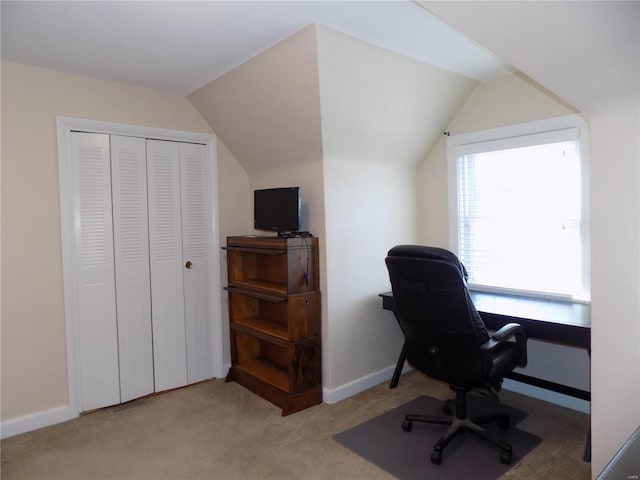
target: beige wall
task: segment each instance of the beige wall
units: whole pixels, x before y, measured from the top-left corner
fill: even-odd
[[[440,137],[444,126],[448,124],[467,97],[478,84],[476,80],[404,57],[322,26],[318,26],[318,45],[323,145],[325,158],[350,158],[363,161],[418,165]]]
[[[179,95],[152,89],[103,81],[16,64],[3,62],[1,75],[2,165],[2,324],[1,381],[2,421],[68,404],[65,324],[64,320],[56,129],[56,115],[199,132],[212,131],[193,107]]]
[[[639,258],[640,200],[638,196],[640,189],[640,117],[638,113],[640,96],[615,105],[594,109],[589,115],[590,131],[592,227],[592,424],[594,457],[593,478],[601,471],[640,424],[640,265]]]
[[[324,386],[330,395],[324,400],[335,401],[368,386],[365,379],[395,365],[403,342],[402,334],[392,314],[381,309],[381,300],[376,294],[391,290],[384,261],[387,251],[396,244],[416,243],[416,196],[415,167],[411,165],[379,162],[367,162],[350,158],[326,158],[324,162],[324,185],[326,224],[328,296],[326,310],[328,337],[323,344]],[[351,382],[366,382],[358,388],[344,391]],[[392,372],[388,370],[388,376],[375,377],[374,384],[389,378]]]
[[[268,168],[278,169],[284,166],[317,161],[322,155],[315,27],[309,26],[249,60],[226,74],[188,95],[190,101],[240,162],[250,175]]]
[[[441,133],[441,126],[448,123],[477,82],[431,66],[422,64],[323,27],[318,27],[318,53],[322,123],[327,265],[326,337],[323,342],[323,366],[325,401],[335,401],[389,377],[402,345],[402,334],[391,314],[382,310],[377,294],[390,289],[384,258],[388,250],[397,244],[417,241],[416,192],[417,165]]]
[[[252,208],[249,177],[243,167],[238,163],[233,155],[219,138],[217,153],[219,186],[218,184],[220,231],[220,246],[226,246],[226,236],[246,235],[250,233],[250,229],[252,214]],[[225,290],[221,293],[222,303],[223,346],[224,350],[223,355],[225,364],[231,364],[230,351],[229,312],[228,297]],[[221,255],[221,274],[220,285],[223,287],[227,285],[227,272],[226,251],[222,250]]]

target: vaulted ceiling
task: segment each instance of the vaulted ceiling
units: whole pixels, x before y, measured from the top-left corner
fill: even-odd
[[[30,2],[2,1],[2,59],[89,76],[169,90],[185,94],[249,174],[275,166],[320,160],[325,154],[368,161],[389,161],[414,164],[420,163],[469,93],[479,83],[510,73],[511,69],[499,58],[453,30],[420,5],[412,1],[188,2],[74,2],[60,1]]]
[[[510,70],[499,58],[453,30],[419,5],[411,1],[128,1],[85,2],[69,1],[4,1],[0,2],[1,13],[2,59],[83,75],[170,90],[186,94],[217,78],[310,24],[317,23],[411,58],[483,81],[506,73]]]
[[[266,169],[330,158],[418,165],[424,159],[469,94],[479,84],[476,80],[404,57],[322,26],[309,26],[189,95],[188,98],[248,172],[253,173]]]
[[[629,104],[629,98],[637,98],[640,82],[638,63],[640,56],[640,1],[559,1],[555,2],[427,1],[419,1],[453,27],[465,33],[491,51],[501,56],[518,71],[524,72],[538,83],[581,111],[588,114],[598,110],[617,108],[620,103]]]

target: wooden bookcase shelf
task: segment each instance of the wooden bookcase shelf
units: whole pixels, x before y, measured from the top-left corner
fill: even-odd
[[[226,381],[235,381],[282,408],[283,416],[322,402],[321,387],[320,296],[318,274],[318,239],[314,237],[227,237],[227,255],[229,307],[232,365]]]
[[[279,369],[274,366],[269,362],[261,359],[255,359],[242,364],[238,367],[248,374],[256,378],[262,379],[269,384],[285,392],[289,391],[287,372]]]
[[[259,338],[272,338],[273,343],[278,343],[279,341],[286,342],[288,341],[288,334],[286,326],[260,317],[249,317],[245,318],[238,318],[234,320],[234,329],[238,331],[242,331],[246,333],[250,333]]]

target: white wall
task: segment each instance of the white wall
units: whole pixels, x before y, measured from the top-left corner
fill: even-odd
[[[345,395],[352,394],[350,383],[356,380],[365,382],[368,375],[374,383],[384,380],[397,360],[403,341],[401,332],[392,314],[381,310],[381,300],[376,294],[390,290],[388,275],[384,261],[388,250],[396,244],[415,243],[416,235],[415,198],[416,194],[415,167],[399,166],[390,163],[368,162],[359,159],[329,157],[324,160],[325,209],[327,221],[327,275],[329,280],[328,315],[328,329],[330,336],[325,356],[325,390],[329,391],[329,400],[339,400]],[[375,373],[388,370],[378,378]]]
[[[589,114],[591,147],[592,251],[592,428],[594,455],[593,475],[600,472],[640,423],[640,285],[639,235],[640,223],[640,179],[639,174],[640,144],[638,137],[640,131],[639,100],[637,96],[624,104],[612,105],[610,109],[596,110]]]
[[[590,130],[592,257],[592,360],[591,364],[593,479],[599,474],[640,423],[640,197],[640,114],[640,2],[589,2],[422,2],[439,17],[491,50],[542,85],[587,114]]]
[[[250,231],[252,213],[251,192],[248,174],[222,142],[218,139],[218,149],[217,149],[219,189],[220,246],[226,246],[226,236],[247,235]],[[228,293],[223,290],[221,294],[222,301],[223,347],[223,357],[226,365],[230,365],[231,360],[230,347],[229,316]],[[221,273],[220,286],[225,287],[228,283],[226,250],[220,251],[221,259]]]
[[[318,27],[318,49],[323,143],[327,273],[326,330],[328,334],[323,351],[324,401],[333,402],[390,378],[403,342],[402,334],[392,314],[382,310],[378,293],[391,290],[384,260],[387,252],[393,245],[417,243],[416,200],[417,196],[416,167],[477,82],[407,59],[330,30]]]
[[[321,157],[321,139],[317,65],[316,30],[315,25],[310,25],[193,92],[187,97],[250,175],[268,168],[280,169],[284,166],[315,161]]]
[[[323,152],[325,157],[339,155],[379,162],[418,165],[440,137],[444,128],[451,120],[472,90],[478,85],[477,81],[436,67],[418,62],[318,25],[318,53]]]

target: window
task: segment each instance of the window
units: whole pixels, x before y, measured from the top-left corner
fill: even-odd
[[[589,300],[589,243],[586,154],[586,125],[580,116],[570,116],[552,120],[448,137],[449,172],[451,188],[450,205],[452,247],[468,270],[470,288],[518,293],[576,300]]]

